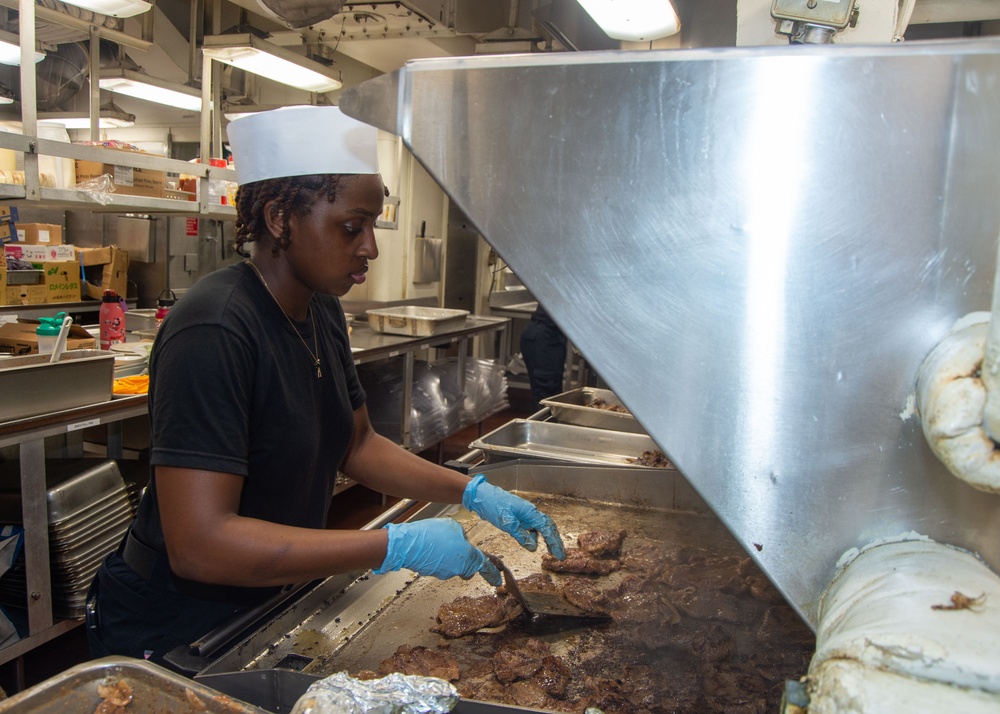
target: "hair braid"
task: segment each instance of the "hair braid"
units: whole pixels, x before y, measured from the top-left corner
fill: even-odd
[[[290,230],[288,220],[290,216],[301,217],[307,215],[322,194],[330,203],[335,200],[340,174],[325,174],[274,179],[253,182],[239,187],[236,197],[237,218],[235,223],[236,235],[234,247],[241,254],[246,254],[245,244],[269,237],[263,209],[270,202],[274,201],[274,206],[281,214],[281,232],[273,241],[271,250],[275,253],[289,245]]]

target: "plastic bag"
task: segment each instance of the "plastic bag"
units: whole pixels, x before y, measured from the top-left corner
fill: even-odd
[[[345,672],[340,672],[313,683],[297,701],[290,714],[442,714],[451,710],[459,700],[458,691],[444,679],[395,673],[379,679],[365,680],[354,679]]]
[[[107,205],[111,202],[111,198],[110,194],[114,192],[115,188],[112,175],[106,173],[76,184],[75,189],[86,193],[86,195],[102,205]]]

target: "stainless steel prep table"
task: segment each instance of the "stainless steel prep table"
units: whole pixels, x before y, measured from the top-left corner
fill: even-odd
[[[417,353],[432,348],[443,348],[458,344],[458,371],[460,386],[464,389],[465,362],[471,340],[489,335],[494,335],[493,349],[499,359],[509,354],[511,320],[506,318],[473,316],[469,315],[463,327],[440,334],[422,337],[415,337],[378,333],[372,330],[367,323],[357,321],[353,322],[350,340],[356,364],[362,364],[399,356],[404,360],[403,371],[402,427],[401,442],[406,449],[410,444],[411,421],[410,417],[413,367]]]

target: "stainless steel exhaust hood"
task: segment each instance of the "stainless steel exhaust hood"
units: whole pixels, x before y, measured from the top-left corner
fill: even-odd
[[[342,92],[343,111],[397,134],[508,263],[804,618],[815,626],[817,598],[833,576],[838,558],[848,549],[909,531],[977,552],[995,569],[1000,565],[1000,500],[953,479],[927,449],[912,399],[918,366],[958,317],[990,306],[1000,215],[1000,43],[974,40],[953,43],[590,53],[424,60]]]

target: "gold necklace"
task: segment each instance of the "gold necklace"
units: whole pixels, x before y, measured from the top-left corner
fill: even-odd
[[[318,346],[317,333],[314,315],[310,305],[307,309],[312,325],[314,348],[315,352],[311,350],[298,329],[282,307],[280,303],[274,295],[264,277],[257,266],[249,260],[244,261],[251,267],[258,277],[268,293],[277,305],[282,313],[312,359],[314,363],[317,378],[322,378],[321,367],[321,363],[318,352]]]

